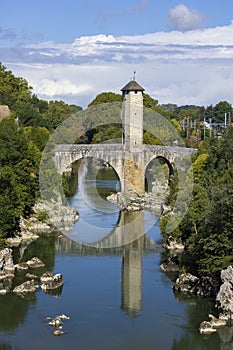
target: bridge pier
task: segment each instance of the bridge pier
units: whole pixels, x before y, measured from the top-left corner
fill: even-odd
[[[144,194],[145,190],[145,172],[143,158],[143,153],[141,152],[126,152],[126,155],[122,161],[123,175],[123,181],[122,192],[128,193],[131,192],[135,192],[139,194],[140,195]]]

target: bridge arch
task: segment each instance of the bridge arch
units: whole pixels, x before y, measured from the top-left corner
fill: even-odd
[[[157,178],[161,180],[167,181],[168,185],[170,182],[174,173],[174,164],[170,161],[163,155],[154,155],[146,162],[144,171],[145,177],[145,189],[149,190],[151,183],[155,176],[155,172],[157,174]],[[168,169],[167,175],[165,175],[165,171],[163,168],[164,163],[167,167],[167,171]]]
[[[116,182],[116,192],[122,191],[121,190],[121,179],[118,173],[117,169],[115,169],[115,164],[110,164],[114,162],[107,161],[104,159],[99,158],[88,155],[89,156],[81,156],[79,157],[70,164],[67,165],[65,170],[62,172],[65,173],[68,171],[68,173],[72,171],[73,166],[75,163],[77,164],[83,160],[86,160],[88,165],[88,159],[89,161],[89,173],[90,171],[92,172],[88,174],[88,176],[92,176],[96,181],[96,183],[101,176],[101,171],[103,176],[105,174],[104,173],[107,169],[108,168],[112,170],[113,174],[113,180],[115,176],[115,179],[118,181],[119,185]],[[78,166],[78,171],[79,169],[79,164]],[[76,172],[78,173],[77,170],[76,168]],[[83,177],[85,178],[85,174]]]

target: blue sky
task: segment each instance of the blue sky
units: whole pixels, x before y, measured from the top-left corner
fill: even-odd
[[[137,79],[151,96],[158,99],[160,103],[195,104],[204,105],[215,104],[221,100],[227,100],[232,103],[233,79],[233,0],[191,0],[187,1],[167,0],[130,0],[126,1],[76,0],[42,0],[38,1],[20,0],[1,0],[0,40],[0,61],[17,75],[26,78],[33,87],[35,92],[39,97],[47,99],[62,99],[69,103],[76,103],[85,107],[97,94],[103,91],[119,92],[120,88],[131,78],[133,70],[137,71]]]

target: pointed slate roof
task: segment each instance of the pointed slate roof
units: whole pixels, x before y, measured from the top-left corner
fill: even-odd
[[[141,86],[134,80],[132,80],[122,88],[121,91],[144,91],[145,89]]]

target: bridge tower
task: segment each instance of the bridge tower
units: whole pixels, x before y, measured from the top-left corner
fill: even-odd
[[[122,185],[122,192],[136,192],[140,194],[144,193],[145,188],[144,169],[144,162],[142,148],[143,150],[143,94],[144,88],[142,87],[136,82],[135,77],[121,89],[122,93],[122,141],[124,148],[124,158],[122,162],[124,178]]]
[[[121,89],[122,93],[122,116],[123,138],[123,143],[128,150],[138,149],[143,143],[143,94],[144,88],[139,85],[135,80],[135,78],[132,80]]]

